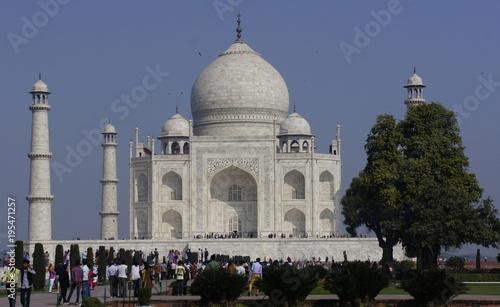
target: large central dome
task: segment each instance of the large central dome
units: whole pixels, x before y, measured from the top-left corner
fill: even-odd
[[[286,84],[279,72],[241,40],[237,40],[229,49],[219,55],[219,57],[201,72],[193,86],[191,94],[191,109],[194,120],[194,135],[273,135],[273,120],[278,129],[281,122],[286,118],[289,108],[289,96]]]

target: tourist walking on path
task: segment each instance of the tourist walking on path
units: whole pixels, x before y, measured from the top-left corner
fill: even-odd
[[[6,285],[6,287],[8,295],[10,307],[15,307],[16,302],[17,290],[18,286],[19,288],[19,282],[20,270],[14,267],[12,267],[7,270],[4,275],[3,279],[3,283],[8,285]]]
[[[49,293],[51,293],[54,284],[56,272],[55,271],[54,264],[52,263],[50,263],[47,270],[49,274]]]
[[[135,297],[138,297],[138,294],[140,286],[141,277],[139,267],[136,261],[134,259],[131,269],[131,278]]]
[[[91,296],[90,290],[89,275],[90,269],[87,264],[87,260],[86,258],[82,260],[83,266],[82,271],[83,271],[82,290],[82,300],[86,299],[86,298]]]
[[[179,261],[178,264],[177,269],[176,267],[175,273],[177,285],[177,294],[180,296],[182,296],[184,292],[184,275],[186,272],[186,270],[184,266],[183,265],[183,261]]]
[[[153,288],[151,272],[151,270],[147,261],[144,261],[144,268],[141,273],[142,283],[142,287],[147,288]]]
[[[20,273],[20,282],[21,302],[22,306],[27,307],[31,306],[30,305],[30,301],[31,291],[33,284],[33,276],[37,273],[29,266],[30,262],[29,260],[24,260],[23,263],[23,267]]]
[[[253,295],[253,285],[255,281],[262,278],[262,266],[260,263],[260,258],[257,258],[255,262],[252,265],[251,269],[252,273],[251,282],[250,281],[248,296]],[[259,293],[259,289],[256,290],[256,295],[260,294]]]
[[[108,268],[107,273],[107,277],[109,282],[110,290],[110,294],[111,298],[114,298],[118,296],[117,288],[118,282],[117,273],[118,269],[117,264],[117,259],[115,259],[115,260]]]
[[[83,279],[83,271],[81,267],[80,266],[80,260],[78,259],[76,260],[75,261],[75,265],[71,271],[71,278],[72,282],[71,289],[69,295],[65,304],[68,305],[71,299],[73,293],[76,287],[76,300],[75,305],[80,305],[79,301],[81,286]]]
[[[63,261],[61,260],[56,264],[54,268],[55,272],[55,276],[54,285],[58,290],[58,294],[60,292],[60,288],[59,283],[60,276],[63,270]]]
[[[121,265],[118,266],[118,271],[117,276],[118,274],[119,288],[119,298],[126,297],[127,293],[126,284],[127,286],[128,274],[128,267],[125,260],[122,260]]]
[[[68,270],[67,271],[68,268],[66,264],[64,264],[61,271],[59,275],[59,285],[60,289],[59,304],[60,304],[62,299],[65,304],[68,302],[66,298],[67,290],[70,285]]]

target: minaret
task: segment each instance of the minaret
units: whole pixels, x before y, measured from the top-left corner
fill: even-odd
[[[102,209],[100,213],[101,217],[101,240],[113,238],[117,240],[118,236],[117,218],[119,214],[117,210],[117,185],[118,181],[116,174],[116,149],[117,145],[116,140],[116,129],[109,123],[105,128],[103,133],[104,140],[102,144],[103,150],[103,177],[100,181],[102,185]]]
[[[408,93],[408,97],[404,102],[407,107],[407,111],[411,106],[421,105],[426,103],[426,101],[423,97],[423,89],[427,86],[423,84],[422,79],[416,74],[416,70],[414,66],[414,74],[409,78],[407,84],[403,87],[407,89]]]
[[[32,103],[29,108],[32,112],[32,127],[31,150],[28,154],[31,163],[30,168],[30,181],[29,194],[26,198],[29,203],[29,213],[28,236],[28,241],[40,241],[51,240],[51,203],[53,199],[53,195],[51,195],[50,172],[50,159],[53,155],[49,150],[49,137],[48,112],[52,109],[48,103],[48,95],[51,94],[47,86],[41,79],[41,73],[39,79],[34,85],[32,91]]]

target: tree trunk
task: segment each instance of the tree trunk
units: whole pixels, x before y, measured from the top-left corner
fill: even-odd
[[[421,262],[422,268],[423,270],[427,270],[437,268],[437,259],[440,249],[440,247],[425,246],[421,248],[421,254],[419,253],[420,258],[421,256]]]

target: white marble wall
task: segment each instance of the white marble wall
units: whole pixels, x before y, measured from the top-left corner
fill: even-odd
[[[285,259],[290,256],[294,260],[302,260],[321,257],[324,261],[328,257],[337,261],[343,261],[343,252],[346,252],[348,260],[379,261],[382,257],[382,250],[378,245],[377,238],[338,238],[318,239],[314,238],[302,239],[266,239],[220,239],[198,240],[189,239],[175,240],[81,240],[59,241],[40,241],[49,253],[52,262],[55,256],[55,249],[57,244],[62,244],[64,250],[70,249],[70,244],[78,244],[81,253],[91,246],[95,252],[101,245],[108,249],[112,246],[115,251],[121,248],[150,252],[157,248],[161,256],[166,256],[170,249],[185,251],[190,248],[192,252],[207,248],[210,254],[225,254],[231,256],[249,256],[253,260],[259,257],[263,259]],[[399,245],[394,248],[394,259],[400,261],[408,258],[404,255],[403,248]],[[35,241],[27,241],[24,248],[31,254],[34,250]]]

